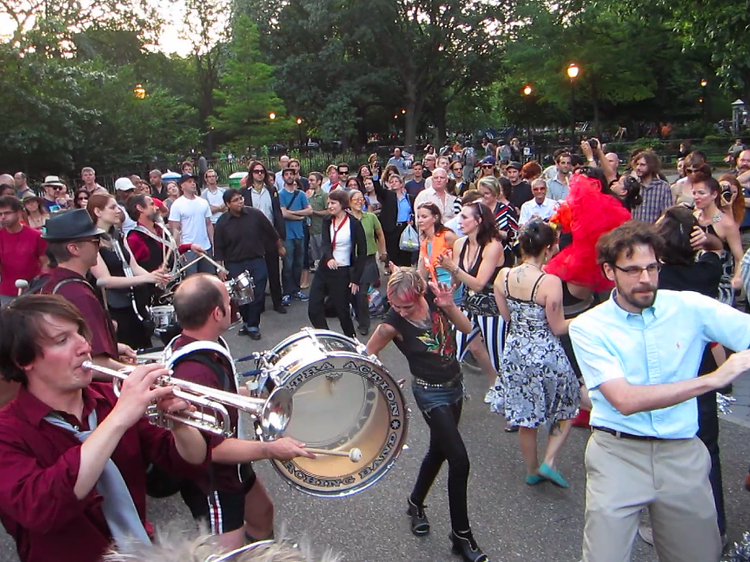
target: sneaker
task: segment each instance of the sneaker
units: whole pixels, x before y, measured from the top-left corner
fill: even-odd
[[[290,306],[291,302],[291,296],[289,295],[285,295],[282,297],[281,304],[284,306]]]
[[[299,290],[298,292],[292,294],[291,296],[294,300],[298,300],[304,302],[308,301],[309,297]]]
[[[638,534],[642,541],[650,546],[654,546],[653,531],[651,526],[644,523],[640,523],[638,529]]]

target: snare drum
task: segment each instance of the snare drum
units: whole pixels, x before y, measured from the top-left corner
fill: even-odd
[[[252,303],[254,299],[254,282],[248,271],[244,271],[234,278],[226,281],[225,285],[229,293],[232,300],[240,306]]]
[[[155,327],[155,333],[160,334],[176,323],[176,317],[173,305],[162,305],[160,306],[154,306],[150,308],[151,317]]]
[[[315,459],[297,458],[292,461],[272,461],[275,468],[291,485],[300,491],[317,497],[343,497],[362,491],[375,483],[392,468],[404,445],[408,427],[407,411],[401,389],[377,358],[367,355],[361,343],[335,332],[308,328],[288,338],[273,349],[271,358],[272,366],[266,379],[260,383],[268,390],[280,385],[290,390],[293,398],[293,415],[285,434],[301,441],[310,447],[347,452],[354,447],[361,449],[362,459],[356,463],[345,457],[320,455]]]

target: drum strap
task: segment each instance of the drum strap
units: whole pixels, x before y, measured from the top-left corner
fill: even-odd
[[[236,371],[234,361],[229,353],[228,346],[225,340],[220,337],[218,343],[208,340],[201,340],[190,343],[174,351],[172,349],[173,342],[180,336],[176,336],[165,348],[164,351],[165,365],[171,369],[178,363],[184,360],[193,360],[206,366],[216,373],[222,383],[225,391],[236,392]],[[221,365],[209,360],[206,352],[214,352],[224,358],[226,363],[231,369],[231,380],[226,371]]]

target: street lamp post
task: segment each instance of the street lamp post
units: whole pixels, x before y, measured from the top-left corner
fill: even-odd
[[[571,63],[567,69],[567,74],[570,80],[571,88],[571,100],[570,104],[571,118],[571,141],[574,147],[576,143],[575,124],[575,81],[580,71],[579,67],[575,63]]]
[[[300,151],[302,151],[303,140],[302,137],[302,127],[303,119],[299,117],[295,120],[298,126],[298,130],[299,142]]]
[[[530,100],[530,95],[532,94],[533,90],[530,85],[526,85],[523,90],[525,105],[526,116],[527,124],[527,134],[529,145],[533,144],[532,143],[532,138],[530,120],[530,114],[529,110]]]
[[[707,99],[706,88],[708,83],[706,79],[702,79],[700,82],[701,90],[701,96],[699,99],[699,103],[701,103],[702,121],[705,122],[706,120],[706,116],[707,112],[706,108],[707,104]]]
[[[146,91],[142,84],[137,84],[134,89],[133,92],[135,97],[139,99],[144,99],[146,96]]]

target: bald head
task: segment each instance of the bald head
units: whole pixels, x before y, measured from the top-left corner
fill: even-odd
[[[448,175],[447,171],[441,167],[437,167],[432,173],[432,186],[437,192],[441,192],[445,191],[447,185]]]
[[[193,275],[189,277],[179,285],[174,295],[173,303],[177,320],[184,330],[192,331],[212,328],[218,324],[222,324],[221,320],[230,315],[230,309],[229,296],[225,285],[216,276],[203,273]],[[228,328],[228,324],[220,330],[217,337]]]
[[[4,184],[12,186],[16,185],[15,184],[15,180],[13,176],[9,174],[0,174],[0,184]]]
[[[619,158],[617,154],[613,152],[608,152],[610,153],[605,154],[605,158],[616,171],[619,165]]]
[[[744,150],[738,155],[737,162],[737,169],[742,172],[750,171],[750,150]]]

